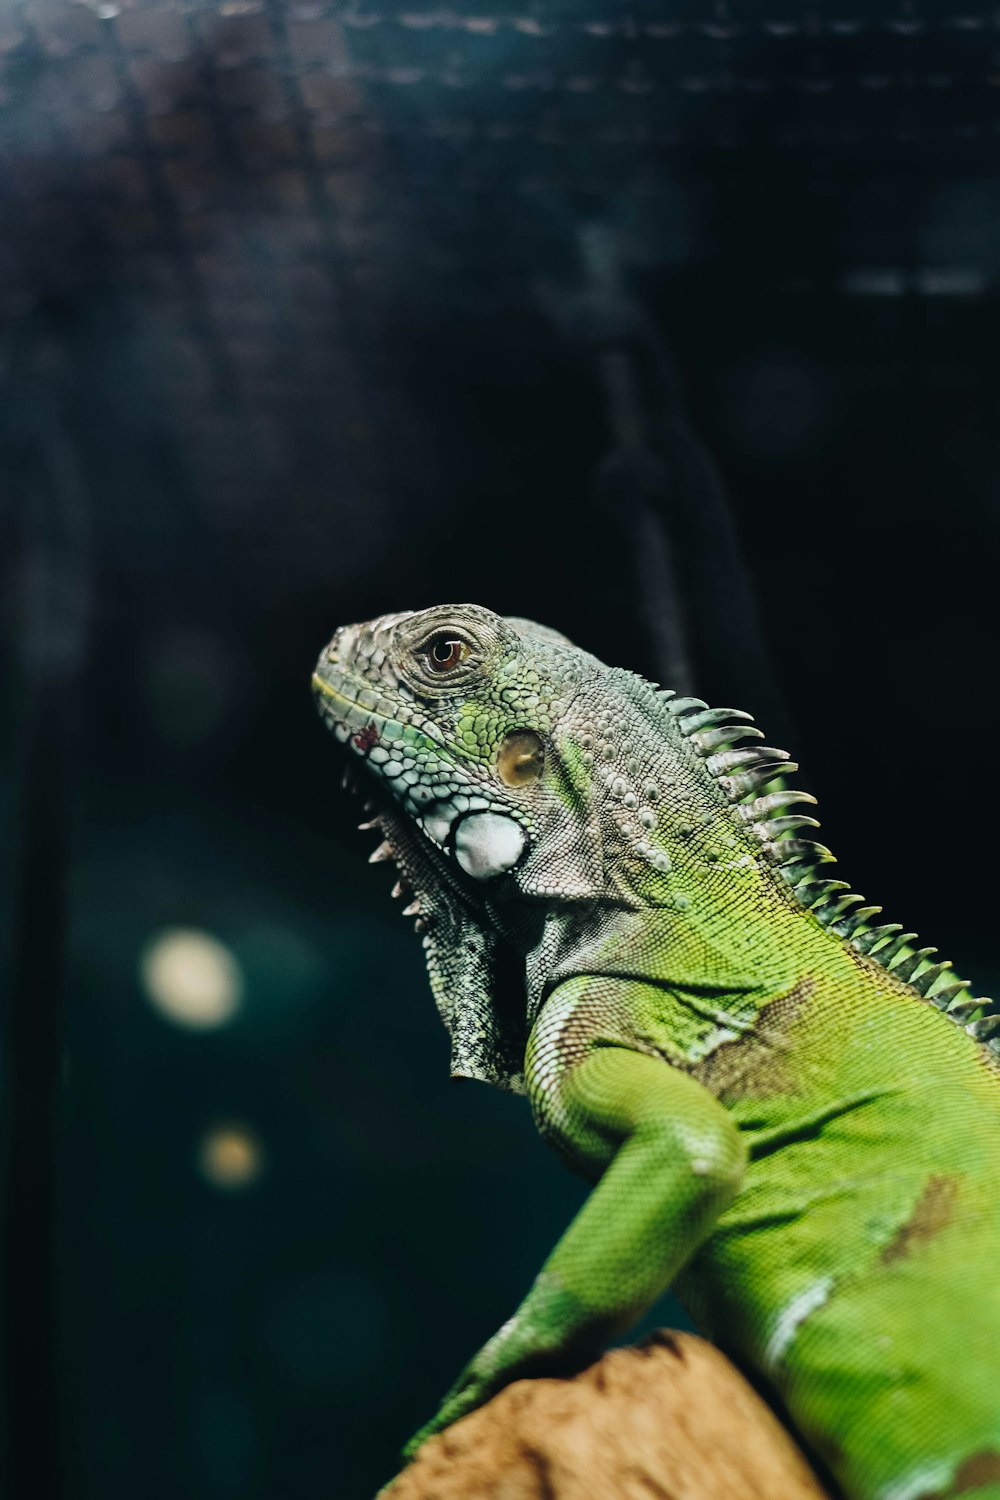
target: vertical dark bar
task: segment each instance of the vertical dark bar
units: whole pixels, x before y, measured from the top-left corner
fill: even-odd
[[[649,449],[621,446],[612,451],[596,473],[595,494],[605,513],[611,514],[627,542],[631,572],[635,585],[632,608],[647,641],[648,669],[660,683],[683,695],[693,690],[688,621],[671,538],[663,517],[669,502],[662,460]]]
[[[629,570],[634,583],[632,607],[647,644],[646,670],[679,693],[690,692],[692,675],[688,633],[672,539],[661,517],[667,502],[662,461],[650,444],[650,416],[635,357],[647,337],[641,312],[624,286],[616,235],[605,223],[590,223],[578,236],[585,291],[563,327],[590,348],[605,402],[612,449],[595,476],[594,494],[600,508],[612,517],[626,544]],[[559,307],[549,298],[550,313]]]
[[[653,440],[663,465],[663,502],[656,518],[671,534],[683,583],[683,605],[701,665],[711,664],[712,675],[725,700],[752,710],[772,742],[793,747],[797,739],[762,626],[756,587],[741,544],[727,490],[715,462],[680,403],[664,402]]]
[[[734,702],[751,705],[778,743],[794,738],[761,625],[754,584],[745,560],[722,477],[696,431],[687,410],[681,380],[661,330],[653,326],[627,288],[615,234],[606,224],[591,224],[579,237],[586,296],[571,328],[597,352],[597,372],[605,397],[613,448],[597,474],[596,498],[627,541],[634,587],[632,607],[647,640],[650,665],[659,680],[682,693],[692,691],[708,674]]]
[[[14,1499],[53,1500],[60,1494],[61,1460],[55,1284],[56,1172],[62,1017],[69,916],[69,885],[75,773],[78,756],[78,711],[88,583],[84,506],[74,454],[57,420],[41,420],[21,449],[17,466],[24,486],[17,498],[24,521],[18,635],[23,670],[18,815],[15,840],[10,977],[3,1020],[2,1086],[3,1104],[3,1383],[6,1408],[3,1494]]]

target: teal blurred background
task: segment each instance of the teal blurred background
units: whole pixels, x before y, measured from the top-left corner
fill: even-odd
[[[537,1140],[524,1102],[447,1078],[447,1050],[413,937],[339,787],[340,762],[309,698],[312,662],[336,625],[389,610],[467,599],[553,624],[599,655],[752,712],[802,763],[847,880],[950,955],[987,994],[997,982],[992,841],[1000,445],[995,19],[930,1],[726,6],[716,0],[611,7],[593,0],[394,9],[363,0],[3,0],[0,4],[0,723],[3,1247],[0,1295],[4,1494],[40,1500],[290,1500],[370,1496],[467,1357],[508,1316],[584,1192]]]

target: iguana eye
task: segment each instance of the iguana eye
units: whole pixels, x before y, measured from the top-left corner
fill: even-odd
[[[471,653],[471,647],[462,639],[444,634],[431,638],[425,648],[427,664],[434,673],[445,674],[453,670],[468,658]]]
[[[544,746],[538,735],[531,731],[523,730],[508,734],[501,745],[496,768],[501,779],[507,786],[521,786],[536,780],[542,773],[544,765]]]

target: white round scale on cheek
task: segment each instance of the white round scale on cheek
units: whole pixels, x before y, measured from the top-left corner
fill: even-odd
[[[525,834],[519,823],[505,815],[483,811],[466,817],[460,822],[455,835],[455,856],[462,869],[473,879],[487,879],[505,872],[516,864],[524,848]]]

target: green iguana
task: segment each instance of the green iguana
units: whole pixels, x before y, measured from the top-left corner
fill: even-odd
[[[395,858],[424,942],[434,996],[452,1040],[452,1072],[527,1093],[541,1132],[595,1187],[514,1315],[474,1358],[408,1452],[517,1377],[582,1364],[627,1328],[672,1284],[698,1325],[780,1399],[802,1438],[852,1500],[1000,1498],[1000,1057],[1000,1017],[933,955],[822,871],[831,854],[801,833],[816,821],[791,808],[815,799],[774,784],[796,769],[782,751],[739,742],[761,738],[747,714],[672,694],[584,653],[553,631],[468,604],[394,615],[337,631],[312,679],[323,717],[373,776],[380,844],[372,860]]]

